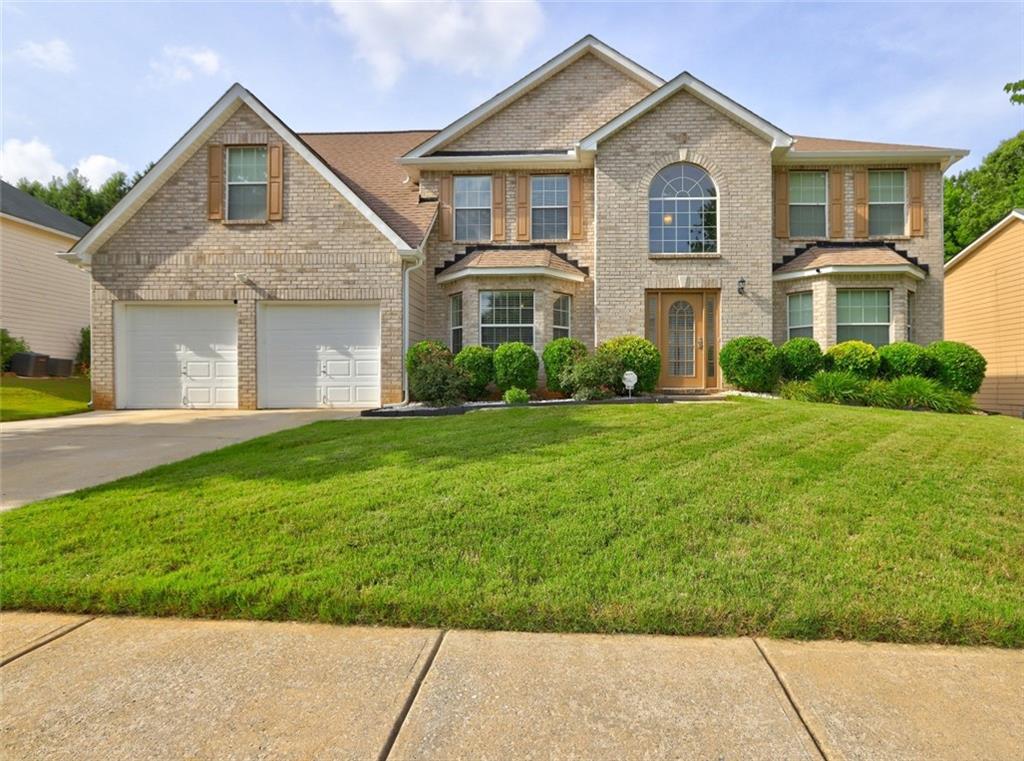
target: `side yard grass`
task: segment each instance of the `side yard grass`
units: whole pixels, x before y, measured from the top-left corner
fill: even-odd
[[[0,599],[5,608],[474,628],[827,638],[1024,646],[1024,425],[1016,420],[746,399],[722,404],[603,406],[494,410],[449,418],[323,422],[254,440],[92,489],[17,509],[0,517],[3,541]]]
[[[88,411],[88,403],[91,397],[89,379],[84,377],[58,378],[21,378],[12,374],[0,376],[0,422],[4,422],[67,415]]]

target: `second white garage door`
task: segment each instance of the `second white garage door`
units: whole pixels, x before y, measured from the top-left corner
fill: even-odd
[[[377,407],[380,402],[380,324],[379,307],[374,304],[333,304],[318,303],[306,305],[286,304],[261,304],[257,329],[259,340],[258,367],[259,406],[267,408],[356,406]]]

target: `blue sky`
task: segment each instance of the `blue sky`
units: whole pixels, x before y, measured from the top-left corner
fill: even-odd
[[[117,167],[133,171],[158,158],[234,80],[242,82],[297,131],[440,128],[590,32],[667,79],[685,69],[791,133],[969,148],[973,154],[954,169],[972,167],[1001,140],[1024,128],[1024,107],[1011,105],[1001,87],[1006,81],[1024,79],[1024,2],[932,4],[601,3],[293,3],[32,3],[4,0],[2,7],[2,149],[0,173],[11,182],[22,174],[41,179],[76,166],[97,183]]]

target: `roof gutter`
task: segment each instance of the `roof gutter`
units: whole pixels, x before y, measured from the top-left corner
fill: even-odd
[[[838,162],[862,163],[869,162],[902,162],[907,161],[923,163],[939,162],[943,172],[958,161],[970,154],[968,150],[918,150],[896,151],[863,150],[841,151],[795,151],[791,149],[780,157],[778,163],[784,165],[818,164]]]
[[[435,225],[438,215],[436,211],[419,245],[411,251],[399,250],[399,254],[408,266],[403,267],[402,280],[402,370],[403,398],[399,406],[409,405],[410,396],[408,372],[405,366],[405,357],[410,347],[409,308],[409,274],[425,265],[426,257],[424,249]]]

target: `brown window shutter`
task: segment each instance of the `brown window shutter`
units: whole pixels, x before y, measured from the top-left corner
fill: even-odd
[[[279,144],[270,144],[268,148],[268,221],[281,221],[283,217],[283,146]]]
[[[519,175],[517,178],[517,224],[516,239],[522,241],[528,241],[530,237],[529,223],[530,217],[530,177],[527,175]]]
[[[451,175],[444,175],[439,178],[439,207],[440,223],[439,238],[443,241],[451,241],[453,238],[453,210],[452,206],[453,196],[453,179]]]
[[[492,176],[492,239],[495,241],[506,241],[506,206],[505,183],[505,175],[500,174]]]
[[[829,217],[829,237],[835,239],[841,239],[845,236],[844,203],[844,169],[831,169],[828,174],[829,184],[829,205],[828,209]]]
[[[909,200],[910,235],[917,237],[924,235],[924,209],[923,186],[923,173],[920,167],[913,167],[908,170]]]
[[[774,236],[780,238],[789,238],[789,204],[788,181],[788,172],[783,169],[776,169],[773,174],[774,196]]]
[[[867,238],[869,229],[868,222],[869,205],[868,190],[868,173],[866,169],[858,168],[854,170],[854,205],[855,209],[854,220],[854,238]]]
[[[583,187],[582,176],[578,174],[574,174],[570,176],[569,187],[569,204],[570,238],[574,240],[578,240],[582,238],[583,232]]]
[[[222,220],[224,216],[224,150],[222,145],[217,144],[208,146],[208,220]]]

